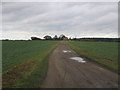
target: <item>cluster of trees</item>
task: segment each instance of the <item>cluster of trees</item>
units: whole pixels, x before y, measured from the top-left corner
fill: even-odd
[[[63,40],[65,37],[68,38],[64,35],[62,33],[59,37],[56,35],[53,37],[52,37],[49,35],[44,36],[44,40]],[[31,37],[31,40],[43,40],[41,38],[35,37]]]

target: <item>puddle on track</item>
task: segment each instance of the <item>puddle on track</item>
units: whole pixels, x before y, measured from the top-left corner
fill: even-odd
[[[70,50],[63,50],[64,53],[71,52]]]
[[[87,62],[85,61],[84,60],[84,59],[80,57],[72,57],[69,59],[73,60],[83,63]]]

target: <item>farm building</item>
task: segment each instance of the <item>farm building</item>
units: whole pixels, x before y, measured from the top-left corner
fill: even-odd
[[[68,37],[63,37],[63,40],[68,40]]]

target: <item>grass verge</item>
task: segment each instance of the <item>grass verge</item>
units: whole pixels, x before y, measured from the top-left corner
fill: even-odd
[[[59,43],[54,44],[56,45],[52,45],[52,47],[48,48],[42,52],[41,52],[35,56],[34,56],[27,60],[24,60],[22,63],[18,64],[11,68],[6,71],[4,71],[3,75],[2,79],[3,77],[2,85],[3,83],[3,88],[39,88],[46,75],[48,67],[48,59],[50,55],[50,54]]]
[[[40,58],[43,60],[39,61],[38,62],[36,65],[36,66],[32,72],[24,77],[23,79],[17,81],[17,83],[15,87],[19,87],[30,88],[40,88],[40,86],[45,78],[47,73],[48,67],[48,61],[49,57],[56,46],[57,45],[54,46],[46,52],[44,52],[42,56],[44,56]],[[42,55],[38,56],[35,58],[37,59]]]
[[[118,69],[118,58],[117,60],[118,56],[117,55],[118,53],[116,48],[109,48],[110,44],[107,42],[83,42],[71,41],[66,43],[74,50],[82,57],[88,58],[87,59],[92,61],[108,69],[117,73],[119,72]],[[115,49],[117,51],[112,51]],[[115,47],[113,46],[111,45],[111,47]],[[117,47],[117,44],[116,45]],[[110,51],[112,52],[109,52]]]

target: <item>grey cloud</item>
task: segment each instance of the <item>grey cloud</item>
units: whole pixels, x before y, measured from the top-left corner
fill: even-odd
[[[3,38],[7,36],[9,36],[9,34],[13,34],[14,35],[10,37],[13,38],[18,38],[15,34],[14,32],[20,32],[22,37],[24,38],[23,35],[24,32],[25,34],[28,38],[30,34],[31,35],[36,35],[42,37],[44,37],[42,35],[48,34],[52,35],[57,34],[59,35],[61,33],[65,34],[71,37],[77,35],[78,37],[91,36],[93,37],[98,35],[98,37],[117,37],[117,31],[118,33],[117,26],[117,18],[118,20],[117,14],[118,16],[117,7],[117,3],[71,3],[73,2],[67,3],[68,2],[62,3],[42,3],[44,2],[36,3],[20,2],[18,3],[3,3],[2,7],[3,13]],[[26,35],[27,34],[28,32],[28,35]]]

